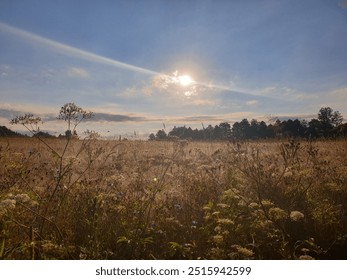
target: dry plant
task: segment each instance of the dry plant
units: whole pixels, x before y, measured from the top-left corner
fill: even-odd
[[[98,139],[94,133],[88,132],[84,139],[69,137],[62,139],[24,138],[2,138],[0,144],[0,257],[4,259],[313,259],[346,258],[347,206],[347,144],[344,140],[320,142],[293,141],[283,142],[270,141],[242,143],[215,142],[167,141],[109,141]],[[35,132],[39,120],[30,116],[16,120]]]

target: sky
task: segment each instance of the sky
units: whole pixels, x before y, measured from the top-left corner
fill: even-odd
[[[273,118],[315,118],[320,108],[329,106],[347,117],[347,0],[178,0],[174,1],[156,0],[75,1],[67,0],[56,1],[44,0],[0,0],[0,124],[21,132],[21,127],[9,125],[9,121],[16,116],[31,113],[42,118],[41,129],[54,134],[64,133],[67,124],[56,119],[62,105],[72,102],[86,110],[95,112],[94,118],[78,127],[78,134],[87,129],[93,130],[106,137],[144,137],[165,127],[167,133],[174,126],[189,126],[196,128],[226,121],[231,124],[244,118],[268,121]]]

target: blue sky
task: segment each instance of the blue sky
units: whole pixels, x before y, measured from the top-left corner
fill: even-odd
[[[109,136],[138,134],[142,136],[162,128],[164,122],[168,130],[173,126],[184,125],[201,128],[201,124],[217,124],[222,121],[234,122],[243,118],[265,120],[272,116],[304,117],[308,119],[315,117],[321,106],[329,106],[347,116],[347,0],[224,0],[146,1],[90,1],[0,0],[0,125],[8,125],[9,119],[16,115],[29,112],[41,116],[45,122],[42,129],[61,134],[64,130],[63,125],[55,120],[60,107],[67,102],[74,102],[85,109],[97,113],[94,121],[81,126],[80,131],[89,128]]]

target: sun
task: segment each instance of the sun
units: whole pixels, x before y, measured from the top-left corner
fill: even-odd
[[[185,87],[191,85],[193,82],[194,84],[194,82],[190,76],[186,75],[181,75],[183,76],[179,76],[177,77],[178,79],[179,84]]]

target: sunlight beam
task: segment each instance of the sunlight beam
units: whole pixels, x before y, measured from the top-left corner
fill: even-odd
[[[49,39],[43,37],[20,29],[9,25],[2,22],[0,22],[0,31],[6,32],[11,34],[22,38],[32,42],[38,43],[51,48],[55,51],[63,54],[75,57],[84,59],[90,61],[113,66],[124,69],[145,74],[152,75],[157,75],[161,73],[147,69],[125,63],[96,54],[65,44]]]
[[[32,44],[36,43],[40,46],[44,46],[50,48],[54,51],[62,54],[98,63],[108,65],[127,70],[131,71],[145,74],[153,76],[158,76],[162,77],[166,80],[173,81],[179,81],[180,84],[185,87],[188,87],[192,85],[197,85],[206,88],[235,92],[236,89],[211,83],[206,83],[193,80],[187,75],[177,77],[179,71],[176,71],[173,75],[169,75],[158,72],[148,69],[129,64],[103,56],[75,47],[52,40],[18,28],[12,26],[7,24],[0,21],[0,32],[5,32],[12,35],[19,37],[25,40]],[[246,93],[249,95],[258,96],[262,96],[261,94],[253,93]]]

